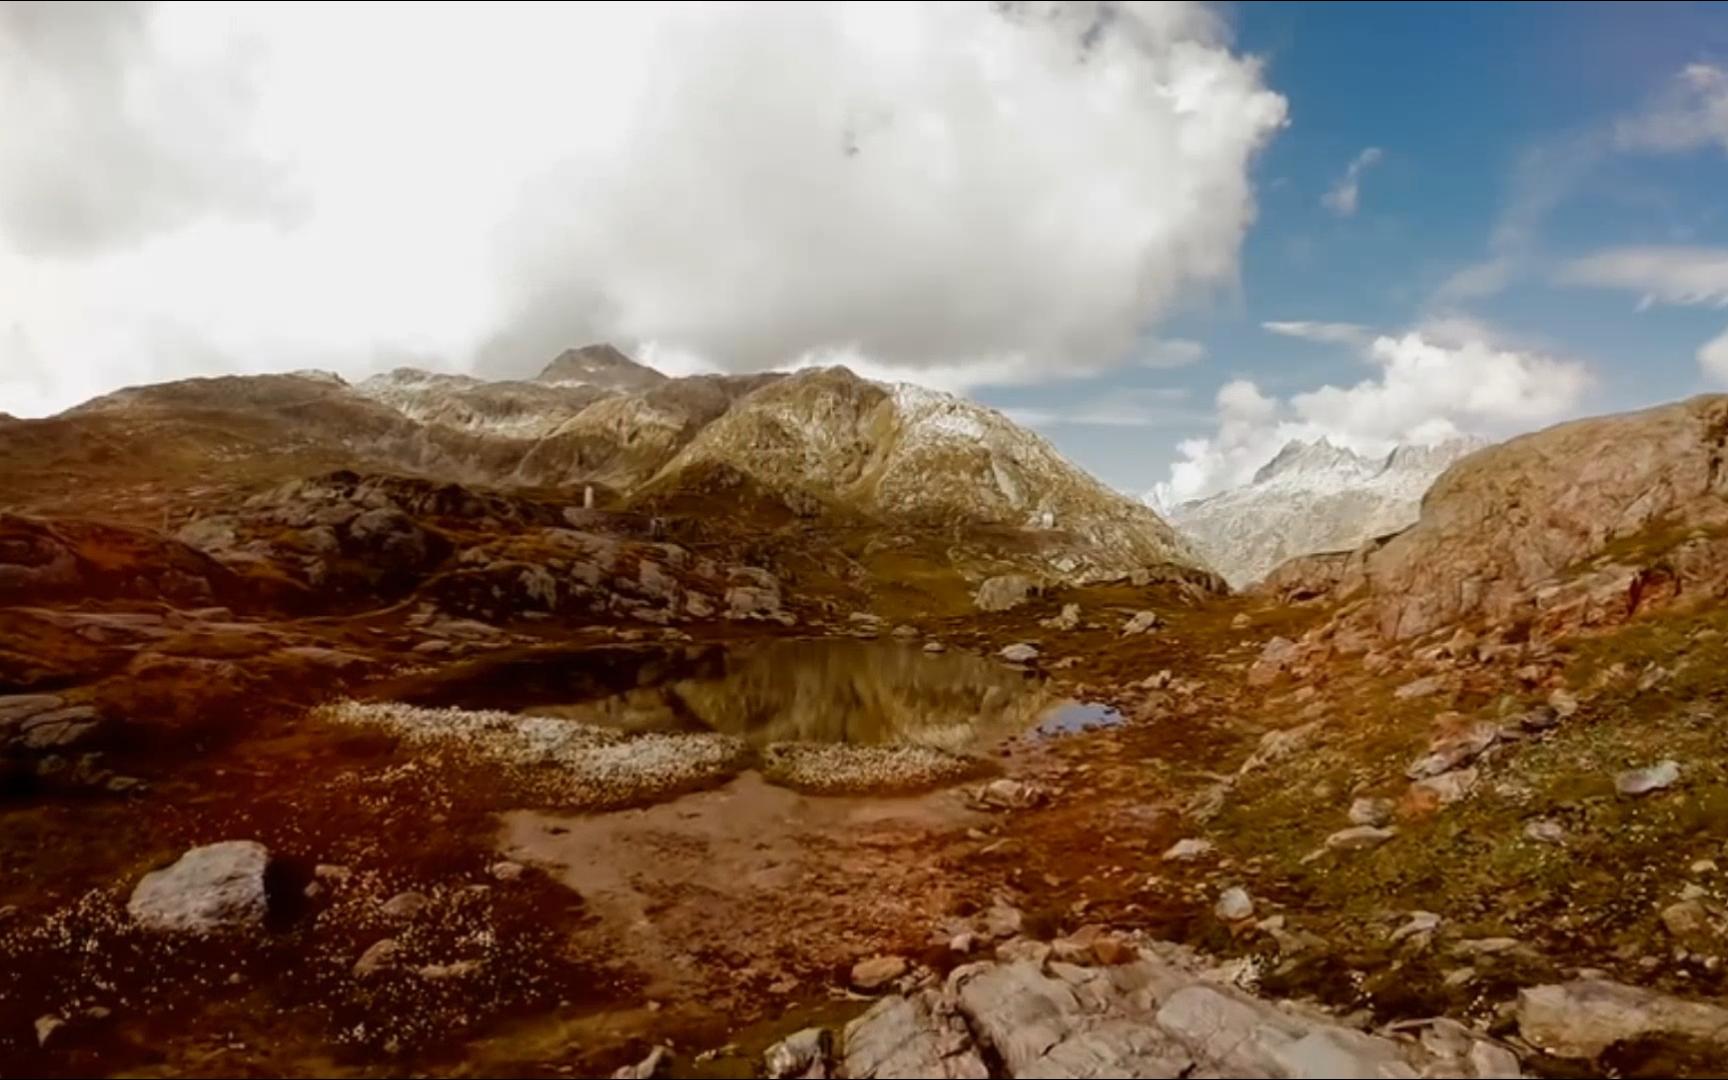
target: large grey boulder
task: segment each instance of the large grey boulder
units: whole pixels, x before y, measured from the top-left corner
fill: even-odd
[[[1003,574],[986,579],[979,587],[973,599],[978,610],[988,612],[1006,611],[1025,603],[1036,587],[1031,578],[1020,574]]]
[[[1675,1036],[1699,1041],[1728,1051],[1728,1008],[1605,980],[1581,979],[1565,983],[1539,986],[1520,991],[1516,1015],[1523,1038],[1558,1058],[1591,1060],[1616,1043],[1654,1036]]]
[[[854,1080],[889,1080],[893,1078],[937,1078],[941,1080],[982,1080],[990,1076],[963,1018],[942,994],[927,989],[909,997],[895,996],[885,998],[844,1028],[844,1074]]]
[[[190,849],[171,866],[148,873],[135,886],[126,909],[135,922],[150,931],[204,934],[261,928],[268,911],[265,877],[270,858],[267,848],[255,841],[237,839]]]

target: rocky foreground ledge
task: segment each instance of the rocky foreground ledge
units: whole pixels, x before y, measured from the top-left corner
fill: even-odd
[[[764,1069],[770,1077],[928,1078],[1259,1077],[1399,1078],[1404,1077],[1522,1077],[1519,1057],[1502,1042],[1447,1018],[1401,1023],[1371,1034],[1315,1008],[1258,998],[1232,984],[1229,968],[1211,967],[1182,947],[1159,942],[1133,946],[1113,937],[1080,935],[1050,943],[1016,940],[999,949],[995,960],[965,964],[944,979],[908,977],[901,992],[885,996],[839,1032],[809,1027],[768,1049]],[[659,1048],[649,1058],[614,1075],[621,1078],[677,1075],[671,1053]]]

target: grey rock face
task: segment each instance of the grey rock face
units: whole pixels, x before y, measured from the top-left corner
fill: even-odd
[[[271,857],[264,846],[254,841],[237,839],[190,849],[169,867],[146,874],[135,887],[127,907],[132,920],[152,931],[201,934],[261,928],[268,908],[264,876]]]
[[[974,597],[975,606],[981,611],[994,612],[1008,610],[1025,603],[1035,589],[1035,584],[1029,577],[1019,574],[1005,574],[989,578],[980,585]]]
[[[1728,1009],[1606,980],[1576,980],[1565,983],[1533,987],[1520,992],[1516,1014],[1522,1036],[1557,1058],[1594,1059],[1614,1043],[1658,1035],[1692,1038],[1719,1048],[1728,1047]]]

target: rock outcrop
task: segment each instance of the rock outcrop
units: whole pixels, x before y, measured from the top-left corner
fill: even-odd
[[[1120,965],[1091,967],[1055,960],[975,963],[954,970],[942,987],[886,997],[846,1027],[840,1050],[845,1075],[856,1078],[949,1077],[1251,1076],[1256,1077],[1516,1077],[1522,1074],[1511,1050],[1458,1024],[1442,1020],[1393,1033],[1373,1034],[1349,1027],[1320,1012],[1264,1001],[1205,975],[1171,949],[1166,956],[1143,953]]]

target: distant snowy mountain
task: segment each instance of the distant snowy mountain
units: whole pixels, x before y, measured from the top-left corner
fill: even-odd
[[[1450,465],[1488,443],[1476,438],[1461,438],[1430,446],[1401,445],[1382,458],[1363,456],[1322,438],[1311,442],[1293,439],[1246,484],[1207,498],[1164,508],[1165,517],[1187,535],[1209,564],[1237,587],[1252,583],[1289,558],[1321,552],[1353,549],[1366,540],[1405,528],[1416,520],[1423,494]]]

